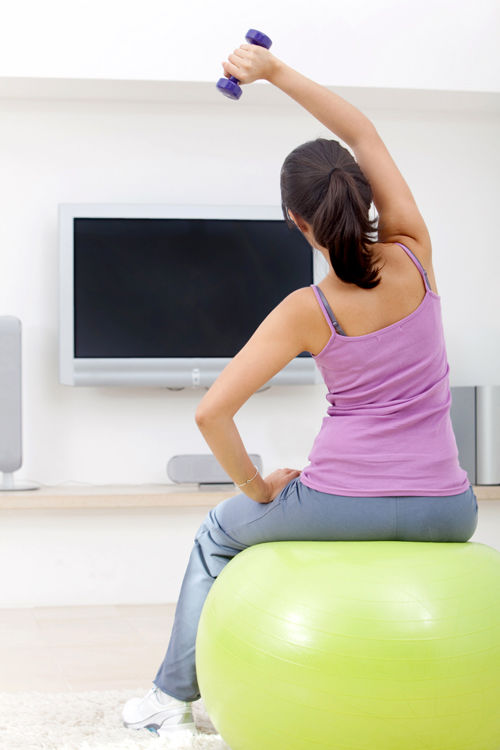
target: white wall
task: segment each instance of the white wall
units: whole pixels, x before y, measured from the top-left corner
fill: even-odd
[[[461,91],[498,91],[500,87],[500,69],[497,63],[500,22],[500,7],[497,0],[393,0],[353,0],[335,4],[328,0],[253,0],[216,4],[202,0],[140,0],[43,0],[11,0],[2,11],[0,21],[0,76],[141,79],[173,81],[215,81],[222,74],[221,61],[244,41],[244,36],[249,27],[261,29],[273,39],[272,53],[325,85],[446,89]]]
[[[129,603],[157,603],[177,601],[181,583],[196,533],[208,510],[199,508],[171,509],[143,508],[139,509],[51,510],[2,510],[0,528],[0,568],[3,572],[0,593],[0,607],[65,606]]]
[[[58,385],[57,210],[58,202],[166,202],[279,204],[279,170],[284,157],[297,143],[329,133],[299,107],[228,106],[223,96],[211,105],[170,101],[0,100],[0,203],[3,212],[0,227],[0,314],[17,315],[23,321],[24,465],[18,476],[49,484],[58,482],[133,483],[166,481],[165,463],[175,453],[210,452],[194,421],[194,411],[204,391],[118,388],[75,388]],[[363,109],[371,116],[413,191],[432,235],[438,288],[441,295],[452,385],[479,385],[498,382],[500,317],[497,299],[500,258],[495,245],[499,163],[498,138],[499,113],[492,112]],[[282,466],[302,469],[326,408],[324,385],[277,387],[253,395],[236,415],[236,422],[248,451],[262,453],[265,473]]]

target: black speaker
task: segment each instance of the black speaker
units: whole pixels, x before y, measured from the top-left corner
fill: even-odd
[[[3,474],[3,480],[0,484],[0,491],[9,491],[39,489],[39,485],[28,483],[14,483],[13,472],[20,468],[22,464],[22,383],[21,379],[22,345],[21,321],[17,318],[12,316],[0,316],[0,470]]]

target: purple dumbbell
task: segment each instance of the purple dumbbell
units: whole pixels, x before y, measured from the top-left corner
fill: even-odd
[[[223,77],[219,79],[216,85],[219,91],[230,99],[237,100],[241,97],[242,91],[241,87],[239,85],[239,80],[233,76],[229,78]],[[272,43],[271,39],[261,32],[251,28],[247,33],[245,37],[248,43],[257,45],[268,49],[271,47]]]

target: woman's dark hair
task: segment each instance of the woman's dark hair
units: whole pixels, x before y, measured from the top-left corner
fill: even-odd
[[[377,286],[380,282],[378,275],[380,267],[374,267],[381,257],[375,258],[371,246],[378,241],[369,237],[375,230],[376,219],[369,220],[369,211],[373,197],[370,185],[351,153],[336,141],[319,138],[296,147],[286,158],[282,166],[280,179],[283,215],[287,223],[292,229],[295,225],[288,216],[288,209],[309,223],[315,240],[319,245],[328,249],[332,266],[339,279],[367,289]]]

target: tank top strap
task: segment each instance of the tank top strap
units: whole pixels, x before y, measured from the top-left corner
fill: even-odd
[[[314,291],[327,320],[329,323],[331,329],[333,325],[333,327],[338,334],[342,335],[346,335],[337,320],[323,292],[317,285],[310,284]]]
[[[423,278],[427,289],[431,290],[429,281],[426,270],[424,269],[422,265],[418,259],[410,249],[402,243],[398,242],[394,243],[401,246],[413,260],[415,264],[418,268]]]

